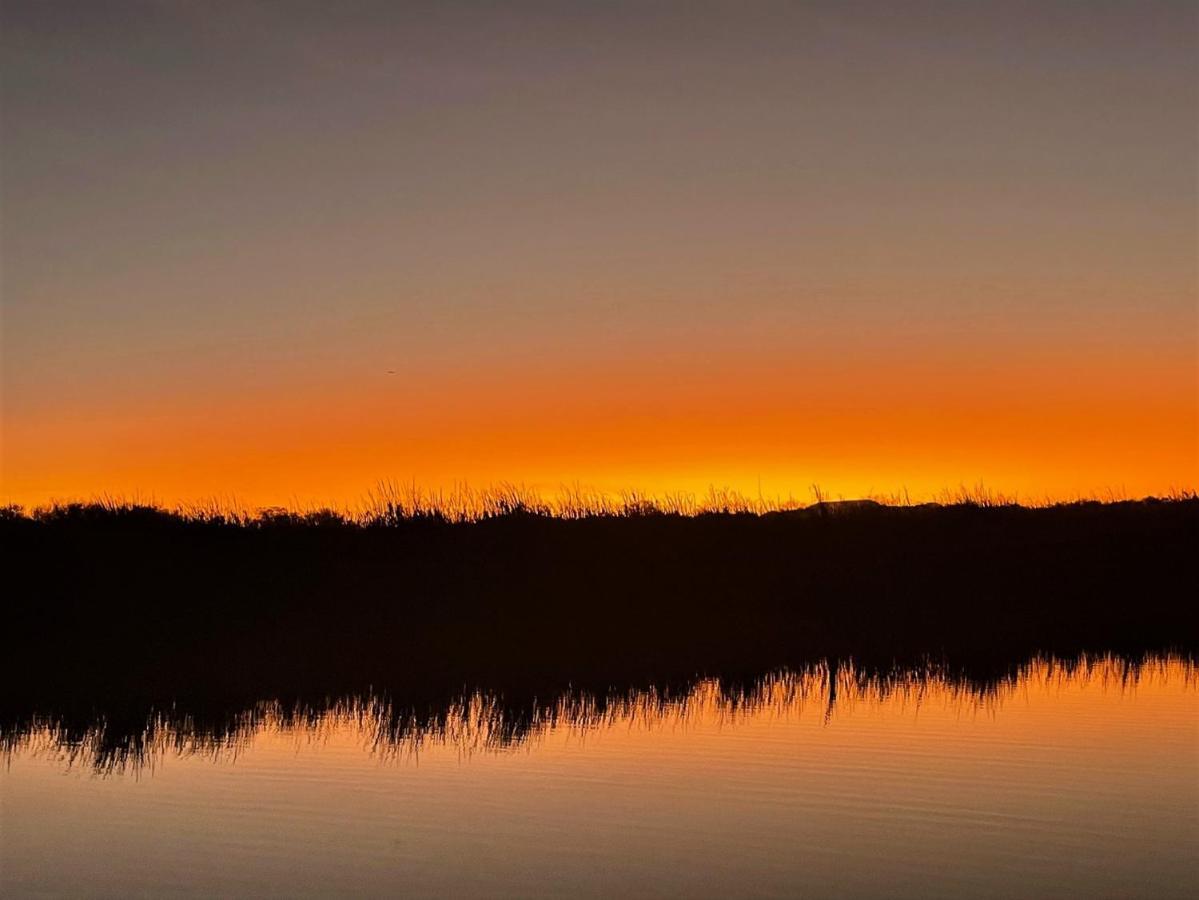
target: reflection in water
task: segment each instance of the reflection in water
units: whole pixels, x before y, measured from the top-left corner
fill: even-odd
[[[206,896],[538,896],[1191,897],[1199,887],[1193,862],[1199,847],[1199,675],[1189,657],[1036,659],[1001,677],[971,678],[932,668],[884,672],[845,662],[777,672],[744,684],[705,678],[684,687],[598,695],[568,692],[541,704],[472,691],[456,702],[422,707],[380,694],[295,704],[268,701],[227,715],[178,708],[80,725],[35,715],[5,729],[7,752],[0,774],[0,893],[112,896],[196,894]]]
[[[1051,508],[915,508],[838,516],[638,516],[569,521],[515,514],[464,526],[408,518],[385,528],[346,529],[282,522],[246,527],[82,510],[42,522],[11,520],[3,528],[15,569],[0,711],[0,894],[94,895],[737,896],[1198,896],[1199,799],[1193,539],[1199,505],[1190,500]]]
[[[135,728],[122,730],[103,717],[83,728],[72,728],[52,717],[34,716],[19,727],[0,731],[0,748],[9,759],[16,754],[57,760],[71,768],[87,766],[104,775],[152,768],[165,757],[205,757],[220,762],[233,762],[263,736],[293,736],[298,743],[321,744],[333,734],[353,734],[366,753],[384,760],[417,759],[427,748],[450,748],[460,757],[534,747],[553,731],[580,736],[604,730],[736,727],[739,723],[817,714],[829,726],[858,707],[908,712],[914,717],[929,704],[964,714],[1000,715],[1005,704],[1033,689],[1089,687],[1118,692],[1169,682],[1193,689],[1199,669],[1191,659],[1174,656],[1127,658],[1108,655],[1070,659],[1036,658],[1000,677],[981,679],[951,674],[942,667],[903,668],[884,672],[855,666],[852,661],[825,660],[799,671],[777,671],[744,686],[707,677],[681,690],[646,689],[607,695],[567,693],[549,703],[513,708],[500,695],[475,691],[424,712],[376,693],[288,707],[272,699],[227,716],[215,727],[176,709],[154,710]]]

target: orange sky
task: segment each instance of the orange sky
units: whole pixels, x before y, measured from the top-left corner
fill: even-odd
[[[751,497],[811,499],[810,485],[847,497],[909,490],[915,499],[979,481],[991,489],[1032,500],[1088,495],[1142,496],[1196,485],[1196,412],[1186,349],[1128,360],[1099,352],[1067,358],[1050,347],[1039,353],[915,352],[818,349],[722,357],[679,353],[612,365],[551,362],[454,374],[425,385],[401,372],[338,380],[291,375],[280,384],[239,391],[233,385],[144,395],[124,406],[119,399],[9,423],[5,434],[6,499],[28,504],[105,492],[170,503],[218,497],[253,505],[326,503],[351,506],[382,478],[431,487],[516,481],[547,494],[576,483],[604,490],[687,491],[704,494],[710,485],[733,488]]]
[[[844,497],[908,490],[915,498],[976,483],[1027,498],[1156,494],[1199,485],[1199,247],[1194,9],[1152,0],[1134,5],[891,3],[715,4],[698,16],[691,5],[475,4],[157,4],[6,4],[0,29],[3,102],[0,290],[3,294],[0,499],[25,504],[109,494],[175,503],[221,496],[246,504],[353,503],[383,478],[430,487],[516,481],[551,495],[562,483],[657,493],[729,487],[753,497],[810,499],[810,484]]]

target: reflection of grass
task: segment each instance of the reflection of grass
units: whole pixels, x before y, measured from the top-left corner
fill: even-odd
[[[385,494],[357,517],[324,511],[237,513],[215,508],[172,511],[125,503],[61,505],[27,514],[11,509],[0,515],[0,542],[5,548],[4,674],[0,681],[0,732],[10,737],[38,721],[53,721],[79,735],[103,719],[107,736],[122,741],[145,730],[149,710],[221,720],[266,700],[321,707],[322,699],[387,694],[406,708],[438,710],[474,693],[501,698],[506,718],[571,693],[600,697],[652,688],[685,690],[705,676],[740,685],[782,669],[798,671],[840,660],[863,672],[909,671],[931,665],[947,676],[986,683],[1037,656],[1180,654],[1192,659],[1199,647],[1199,575],[1192,556],[1199,541],[1199,498],[1075,503],[1033,508],[968,496],[946,506],[825,503],[791,510],[745,509],[722,495],[702,510],[629,497],[609,507],[576,497],[569,506],[548,506],[519,491],[502,491],[455,505],[409,493]]]
[[[973,675],[930,663],[874,668],[853,663],[821,660],[797,668],[764,673],[745,682],[700,677],[680,683],[596,694],[571,689],[518,706],[495,692],[464,692],[433,706],[379,693],[304,698],[285,705],[273,700],[198,714],[180,706],[140,711],[140,717],[113,724],[102,715],[74,722],[50,715],[0,723],[0,758],[20,753],[51,757],[106,773],[146,767],[169,755],[233,760],[264,733],[291,733],[299,741],[320,742],[336,730],[351,730],[365,750],[384,759],[414,758],[430,746],[449,746],[463,756],[503,751],[537,741],[555,729],[578,734],[605,729],[654,731],[717,724],[725,730],[764,712],[775,718],[815,714],[828,723],[842,707],[941,703],[962,711],[1000,712],[1009,699],[1039,685],[1068,686],[1092,685],[1119,692],[1135,689],[1141,682],[1193,685],[1197,670],[1195,658],[1176,656],[1080,656],[1068,658],[1042,657],[1013,661],[1006,671],[989,675]]]

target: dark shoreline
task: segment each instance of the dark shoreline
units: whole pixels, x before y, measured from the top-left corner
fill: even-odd
[[[1199,500],[1186,499],[1055,506],[829,507],[791,513],[605,516],[569,520],[517,511],[466,524],[418,516],[373,526],[285,517],[235,524],[190,519],[157,511],[79,507],[36,518],[9,514],[0,523],[6,558],[6,665],[0,693],[0,738],[10,743],[38,722],[55,721],[77,737],[104,721],[112,747],[131,746],[155,714],[191,718],[216,733],[267,699],[290,709],[320,709],[354,697],[385,696],[398,707],[433,717],[476,691],[496,699],[517,735],[534,710],[567,696],[611,697],[654,688],[666,696],[684,693],[701,678],[716,678],[735,694],[777,671],[846,664],[870,678],[893,679],[928,671],[973,690],[986,690],[1041,656],[1065,660],[1112,655],[1131,663],[1166,654],[1193,660],[1199,650],[1199,581],[1192,556],[1199,541]]]

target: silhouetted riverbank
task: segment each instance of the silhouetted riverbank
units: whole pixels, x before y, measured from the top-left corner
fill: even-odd
[[[0,697],[8,737],[39,716],[55,717],[79,731],[103,716],[115,741],[142,731],[152,710],[227,722],[266,699],[297,708],[379,693],[432,717],[475,690],[499,698],[516,730],[534,707],[572,693],[603,697],[633,690],[687,691],[699,678],[716,677],[736,691],[773,671],[852,662],[871,678],[931,669],[981,690],[1039,655],[1119,654],[1133,661],[1155,652],[1191,655],[1199,648],[1193,552],[1199,532],[1199,501],[1177,500],[1030,508],[827,506],[785,513],[682,516],[657,512],[564,519],[517,509],[468,523],[419,514],[366,525],[324,515],[229,521],[184,517],[150,509],[67,508],[33,517],[9,514],[0,525],[6,550],[6,670]]]

